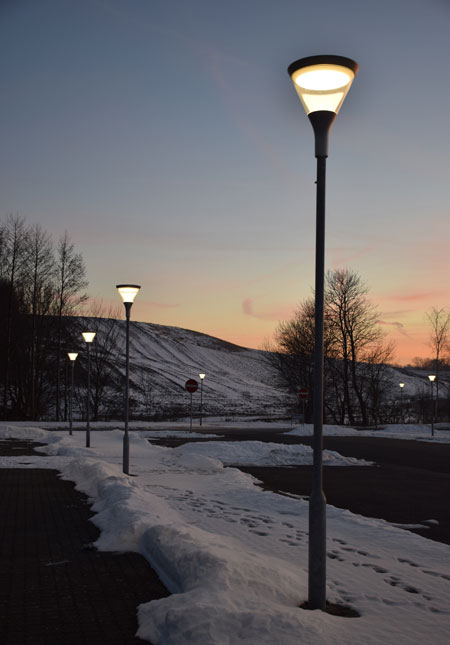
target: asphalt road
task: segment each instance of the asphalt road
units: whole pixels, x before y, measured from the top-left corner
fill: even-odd
[[[336,451],[343,455],[375,462],[375,467],[354,466],[348,467],[324,466],[324,491],[327,498],[327,503],[365,516],[379,518],[398,524],[422,524],[421,528],[409,528],[414,532],[430,539],[450,544],[450,444],[371,437],[324,437],[324,449]],[[257,477],[266,489],[304,496],[310,493],[312,468],[307,466],[297,466],[288,468],[270,467],[240,467],[240,469]],[[221,431],[218,440],[255,440],[294,444],[311,444],[311,438],[281,434],[277,431],[259,433],[236,429],[231,432]],[[186,443],[187,439],[166,439],[156,443],[172,447]],[[427,523],[429,519],[439,523]]]

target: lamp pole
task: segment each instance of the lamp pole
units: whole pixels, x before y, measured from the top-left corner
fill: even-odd
[[[69,401],[69,434],[71,435],[73,434],[72,430],[73,422],[73,399],[74,377],[74,367],[76,359],[77,359],[78,353],[68,353],[68,357],[71,363],[71,381]]]
[[[205,378],[206,374],[204,373],[199,373],[200,383],[201,384],[200,391],[201,398],[200,401],[200,426],[202,426],[203,410],[203,382]]]
[[[316,197],[316,241],[315,274],[314,379],[313,410],[314,433],[313,438],[313,464],[312,485],[309,506],[309,551],[308,608],[326,610],[326,501],[323,489],[323,468],[322,464],[324,387],[323,380],[324,356],[324,294],[325,260],[325,201],[326,159],[328,155],[328,137],[331,126],[358,70],[358,64],[353,60],[339,56],[313,56],[297,60],[289,66],[288,71],[313,128],[315,139],[315,156],[317,160]]]
[[[405,385],[405,383],[401,382],[399,384],[400,389],[401,405],[401,418],[402,422],[404,421],[403,404],[403,389]]]
[[[431,434],[433,438],[434,436],[434,421],[433,406],[434,402],[433,397],[433,384],[436,378],[436,375],[429,375],[428,378],[430,382],[431,390]]]
[[[122,298],[125,307],[126,315],[126,362],[125,385],[124,414],[124,427],[123,450],[123,472],[129,475],[129,435],[128,431],[129,409],[129,338],[130,316],[131,308],[135,298],[141,287],[139,285],[121,284],[122,285],[115,285]]]
[[[96,332],[82,332],[82,336],[87,344],[88,356],[88,374],[87,395],[86,406],[87,414],[86,437],[86,447],[90,447],[90,389],[91,385],[90,380],[90,346],[96,336]]]

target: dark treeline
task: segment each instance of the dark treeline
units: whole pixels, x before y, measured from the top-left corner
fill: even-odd
[[[76,331],[71,317],[87,299],[85,291],[87,284],[85,267],[81,254],[77,253],[66,231],[55,244],[49,234],[38,225],[28,225],[23,217],[9,214],[0,224],[0,296],[1,300],[0,327],[0,349],[1,385],[0,414],[3,419],[39,419],[52,413],[57,421],[61,418],[64,398],[63,385],[67,350],[71,351]]]

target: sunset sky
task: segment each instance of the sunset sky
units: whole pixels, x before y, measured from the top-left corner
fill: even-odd
[[[311,292],[314,281],[315,165],[312,129],[286,71],[292,60],[315,54],[337,54],[356,59],[361,67],[331,132],[327,174],[327,268],[350,268],[361,273],[380,312],[380,322],[397,344],[395,360],[401,363],[429,355],[425,311],[450,306],[450,5],[447,0],[188,0],[0,0],[0,216],[17,213],[49,230],[56,239],[66,230],[86,261],[90,296],[119,304],[115,284],[129,281],[143,285],[132,311],[132,319],[195,329],[248,347],[259,347]]]

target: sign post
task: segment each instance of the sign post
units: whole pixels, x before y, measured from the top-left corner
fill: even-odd
[[[308,400],[309,396],[309,392],[308,388],[304,387],[299,389],[299,397],[302,402],[303,423],[304,425],[305,415],[305,402]]]
[[[198,384],[196,380],[192,379],[188,379],[185,384],[185,390],[190,393],[190,430],[192,430],[192,396],[194,392],[198,389]]]

